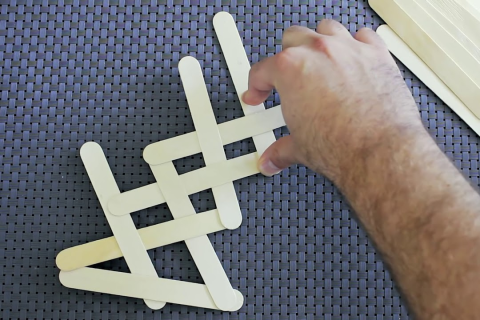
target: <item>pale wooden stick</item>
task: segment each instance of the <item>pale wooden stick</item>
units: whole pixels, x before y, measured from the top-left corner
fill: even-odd
[[[467,77],[473,81],[480,90],[480,64],[474,55],[462,45],[462,42],[457,40],[456,36],[463,34],[461,32],[454,36],[448,32],[447,27],[433,17],[436,10],[431,10],[427,11],[419,5],[420,2],[425,3],[426,0],[394,0],[426,33],[435,43],[439,47],[446,53],[449,58],[455,62],[456,66],[462,70]],[[448,18],[458,25],[460,30],[468,32],[468,28],[480,29],[480,22],[467,20],[470,16],[464,12],[461,14],[461,18],[455,18],[458,12],[453,11],[449,12],[447,3],[454,3],[454,0],[439,0],[433,8],[444,8]],[[479,37],[469,38],[463,35],[466,40],[474,41]],[[460,10],[462,7],[457,5],[454,9]],[[414,48],[416,50],[422,51],[422,48]],[[431,61],[432,57],[429,56],[426,58]],[[445,6],[441,6],[442,2]],[[478,100],[476,105],[478,108]],[[429,53],[431,51],[425,50]]]
[[[218,124],[218,128],[222,141],[223,145],[225,145],[255,136],[261,135],[269,132],[275,129],[285,126],[285,122],[282,113],[280,105],[275,107],[255,113],[230,121]],[[151,165],[156,165],[193,155],[201,152],[200,144],[196,132],[185,134],[148,145],[145,149],[143,153],[144,160]]]
[[[428,0],[415,0],[432,18],[436,20],[438,24],[442,27],[462,46],[479,62],[480,60],[480,33],[476,32],[474,28],[460,28],[461,25],[469,23],[462,18],[465,14],[460,13],[458,14],[448,10],[447,6],[443,5],[441,1],[435,0],[436,1]]]
[[[259,173],[257,164],[258,160],[258,153],[252,153],[246,155],[214,164],[180,175],[179,177],[186,190],[188,195],[196,193],[240,179]],[[109,204],[110,212],[116,215],[124,215],[153,206],[165,203],[165,199],[157,184],[151,184],[146,186],[131,190],[120,194],[110,199]]]
[[[125,257],[126,262],[132,273],[153,277],[157,277],[156,271],[148,255],[136,228],[130,216],[115,216],[110,213],[107,205],[108,201],[112,196],[120,194],[119,190],[104,154],[101,148],[97,143],[89,142],[82,146],[80,153],[84,165],[108,222],[120,249]],[[149,300],[144,301],[151,309],[161,309],[165,304],[165,302]]]
[[[464,6],[467,10],[472,11],[472,14],[475,15],[480,21],[480,1],[476,0],[457,0],[460,4]]]
[[[377,32],[385,42],[392,53],[428,87],[446,104],[473,129],[476,133],[480,135],[480,121],[461,101],[436,75],[403,41],[394,31],[384,24],[383,26],[378,27]]]
[[[369,0],[371,6],[412,49],[463,102],[477,117],[480,116],[480,86],[471,78],[472,74],[469,70],[476,70],[479,66],[472,63],[471,59],[475,60],[470,55],[470,59],[464,54],[465,50],[459,46],[445,30],[437,25],[429,15],[425,14],[423,9],[419,5],[412,4],[412,0],[407,0],[400,2],[393,0]],[[453,51],[457,60],[453,60],[446,51],[448,48],[451,55]],[[456,63],[462,63],[463,69]],[[467,63],[470,67],[468,68],[464,67]],[[479,75],[474,75],[476,80]]]
[[[243,111],[247,115],[257,112],[261,112],[265,109],[263,104],[252,106],[245,104],[240,97],[247,91],[250,65],[234,20],[232,16],[226,12],[219,12],[214,16],[213,23],[215,31],[222,49],[223,54],[227,63],[229,72],[231,76],[238,96],[239,96]],[[257,151],[260,155],[272,144],[276,141],[273,131],[252,137]]]
[[[227,160],[223,147],[223,145],[207,91],[200,65],[196,59],[192,57],[185,57],[180,62],[178,67],[196,131],[206,166]],[[212,191],[221,220],[224,226],[229,229],[236,229],[241,225],[242,217],[235,190],[232,182],[218,186],[212,187]]]
[[[442,10],[445,10],[446,14],[452,18],[456,24],[458,23],[460,28],[464,30],[469,34],[474,34],[475,31],[478,31],[478,24],[480,21],[480,4],[478,0],[428,0],[437,6]],[[472,28],[474,30],[466,30]]]
[[[479,32],[480,20],[480,15],[476,9],[467,1],[463,0],[421,0],[423,1],[427,1],[435,7],[435,9],[441,12],[445,16],[475,44],[477,48],[480,48],[480,36]]]
[[[200,273],[215,303],[219,309],[226,310],[233,308],[236,304],[236,295],[208,237],[206,235],[195,238],[184,240]],[[172,162],[150,167],[158,184],[166,200],[172,214],[175,219],[184,217],[190,215],[195,215],[196,213],[182,182],[177,173]]]
[[[225,228],[221,221],[217,209],[178,219],[172,220],[137,230],[146,249],[148,250],[168,245],[173,243],[224,230]],[[56,263],[58,268],[63,271],[69,271],[122,257],[123,255],[114,236],[65,249],[59,253],[56,258]]]
[[[206,285],[188,282],[160,278],[91,268],[81,268],[73,271],[61,271],[59,277],[61,283],[66,287],[76,289],[135,298],[165,301],[171,303],[179,304],[211,309],[219,309],[211,297]],[[235,303],[230,309],[220,309],[224,311],[235,311],[241,308],[244,300],[242,295],[238,290],[233,290],[235,297]]]

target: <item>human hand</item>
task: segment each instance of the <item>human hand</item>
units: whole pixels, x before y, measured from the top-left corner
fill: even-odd
[[[394,61],[384,43],[373,30],[365,28],[359,31],[354,37],[338,22],[331,20],[323,20],[318,26],[316,32],[303,27],[291,27],[286,30],[282,41],[283,51],[254,65],[250,72],[248,91],[242,96],[245,103],[252,105],[260,104],[268,97],[272,89],[276,88],[280,95],[283,114],[291,135],[281,138],[265,151],[259,162],[260,170],[266,175],[272,175],[293,164],[300,163],[324,174],[335,182],[341,178],[341,174],[356,161],[378,151],[380,146],[392,144],[420,131],[426,133],[421,122],[415,103]]]

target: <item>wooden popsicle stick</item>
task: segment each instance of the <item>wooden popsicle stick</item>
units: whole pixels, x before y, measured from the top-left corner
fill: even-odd
[[[197,136],[206,165],[227,160],[223,148],[223,144],[219,132],[217,123],[215,119],[200,65],[196,59],[190,56],[181,59],[179,63],[178,68],[189,107],[191,113]]]
[[[182,218],[169,221],[140,229],[137,230],[147,251],[152,249],[204,235],[214,233],[225,229],[221,221],[217,209],[200,213]],[[58,254],[56,258],[56,264],[59,269],[63,271],[69,271],[89,266],[122,257],[123,255],[114,236],[91,242],[65,249]]]
[[[102,149],[97,143],[89,142],[82,146],[80,153],[84,165],[108,222],[120,249],[125,257],[126,262],[131,272],[135,274],[157,277],[157,274],[152,262],[148,255],[136,228],[130,216],[115,216],[110,213],[108,207],[108,199],[120,193]],[[144,301],[151,309],[161,309],[165,304],[165,302],[149,300]]]
[[[207,166],[227,160],[218,128],[204,81],[201,66],[195,58],[191,57],[185,57],[180,62],[178,67],[196,131],[204,159]],[[229,229],[236,229],[241,225],[242,217],[236,193],[232,182],[218,186],[212,187],[212,191],[221,220],[224,226]]]
[[[456,14],[448,14],[448,10],[445,10],[444,6],[441,6],[437,0],[434,2],[431,0],[415,0],[417,4],[421,7],[436,20],[438,24],[442,27],[462,46],[480,63],[480,33],[476,33],[469,29],[464,30],[458,27],[458,23],[454,23],[458,18]]]
[[[245,115],[263,111],[265,108],[263,104],[252,106],[246,104],[242,101],[241,97],[248,89],[248,84],[250,65],[240,36],[233,18],[228,12],[219,12],[214,16],[213,23],[215,31],[217,36],[231,76],[237,93],[240,98],[241,105]],[[257,151],[260,155],[272,144],[276,141],[273,132],[268,132],[252,137]]]
[[[425,0],[394,0],[431,38],[439,48],[441,48],[447,55],[465,74],[469,78],[473,81],[480,90],[480,64],[474,55],[469,52],[456,38],[446,31],[446,27],[434,19],[432,15],[435,11],[428,12],[419,5],[418,2],[425,2]],[[457,14],[449,14],[449,18],[454,20],[456,25],[460,25],[460,21],[468,16],[463,14],[461,19],[453,19]],[[442,8],[442,3],[455,2],[452,0],[440,0],[435,7]],[[480,27],[480,22],[474,23],[470,22],[470,24],[463,22],[470,27],[477,27],[477,32]],[[464,31],[468,31],[468,28],[460,28]],[[475,106],[479,107],[478,100]],[[457,6],[458,10],[462,6]],[[475,38],[469,40],[475,40]]]
[[[392,29],[385,25],[384,25],[377,28],[377,33],[384,41],[392,53],[446,104],[461,118],[478,134],[480,135],[480,121],[444,83],[436,75],[403,41]]]
[[[61,271],[59,277],[61,283],[66,287],[75,289],[143,299],[165,301],[171,303],[187,305],[204,308],[213,309],[219,309],[211,297],[206,285],[162,278],[90,268],[81,268],[73,271]],[[238,290],[233,290],[235,297],[235,304],[229,309],[220,309],[224,311],[235,311],[241,308],[244,300],[242,295]]]
[[[472,14],[476,16],[478,20],[479,18],[480,20],[480,1],[476,0],[457,0],[460,4],[464,6],[467,10],[472,12]]]
[[[245,116],[241,118],[218,124],[218,128],[222,141],[223,145],[225,145],[255,136],[261,135],[278,128],[285,126],[285,122],[282,113],[280,105],[275,107]],[[196,154],[201,152],[200,144],[196,132],[192,132],[154,143],[147,146],[143,153],[144,160],[151,165],[156,165],[182,158]]]
[[[184,240],[200,273],[215,303],[219,309],[226,310],[233,308],[236,304],[236,295],[208,237],[205,235],[196,238]],[[175,219],[197,214],[190,200],[182,182],[172,162],[150,167],[158,184],[166,200],[172,215]]]
[[[259,173],[257,164],[258,160],[258,153],[252,153],[242,156],[221,162],[186,173],[179,176],[185,188],[188,195],[192,194],[218,186]],[[124,215],[160,204],[165,203],[165,198],[156,183],[125,192],[111,198],[109,202],[110,212],[115,215]]]
[[[462,101],[478,118],[480,115],[480,88],[464,70],[457,65],[458,61],[452,60],[445,50],[447,49],[439,45],[451,44],[450,50],[454,50],[459,47],[452,40],[451,36],[441,28],[435,28],[431,18],[427,15],[423,14],[424,10],[418,6],[412,6],[410,0],[405,0],[401,5],[393,0],[368,0],[371,6],[390,26],[405,42],[437,75]],[[441,30],[443,30],[442,36],[435,36],[435,41],[423,28],[428,28],[430,33],[438,35]],[[471,64],[471,69],[476,70],[475,64]],[[458,49],[458,56],[463,56]]]
[[[456,26],[478,47],[480,47],[480,36],[479,32],[480,24],[480,15],[470,2],[463,0],[427,0],[433,5]]]
[[[114,197],[110,198],[108,205],[111,213],[118,216],[129,214],[161,204],[165,203],[165,200],[156,182],[151,184],[134,189],[124,192]],[[188,179],[182,179],[184,181]]]

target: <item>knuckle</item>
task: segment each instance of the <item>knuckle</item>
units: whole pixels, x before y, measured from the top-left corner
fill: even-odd
[[[277,54],[277,57],[275,61],[276,63],[276,67],[280,70],[288,70],[296,66],[300,58],[297,51],[299,51],[295,48],[288,48]]]
[[[282,45],[285,47],[294,46],[299,44],[299,39],[303,39],[304,37],[303,35],[307,34],[310,30],[306,28],[301,26],[296,25],[288,28],[284,31],[282,39]]]
[[[324,52],[325,53],[329,53],[330,49],[330,44],[327,38],[318,36],[320,37],[318,37],[313,38],[311,44],[312,48],[318,51]]]

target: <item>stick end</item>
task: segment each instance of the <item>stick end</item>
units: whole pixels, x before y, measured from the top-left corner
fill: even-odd
[[[222,24],[227,23],[235,23],[232,15],[229,13],[225,11],[221,11],[214,15],[213,22],[215,28],[217,28],[221,27]]]

